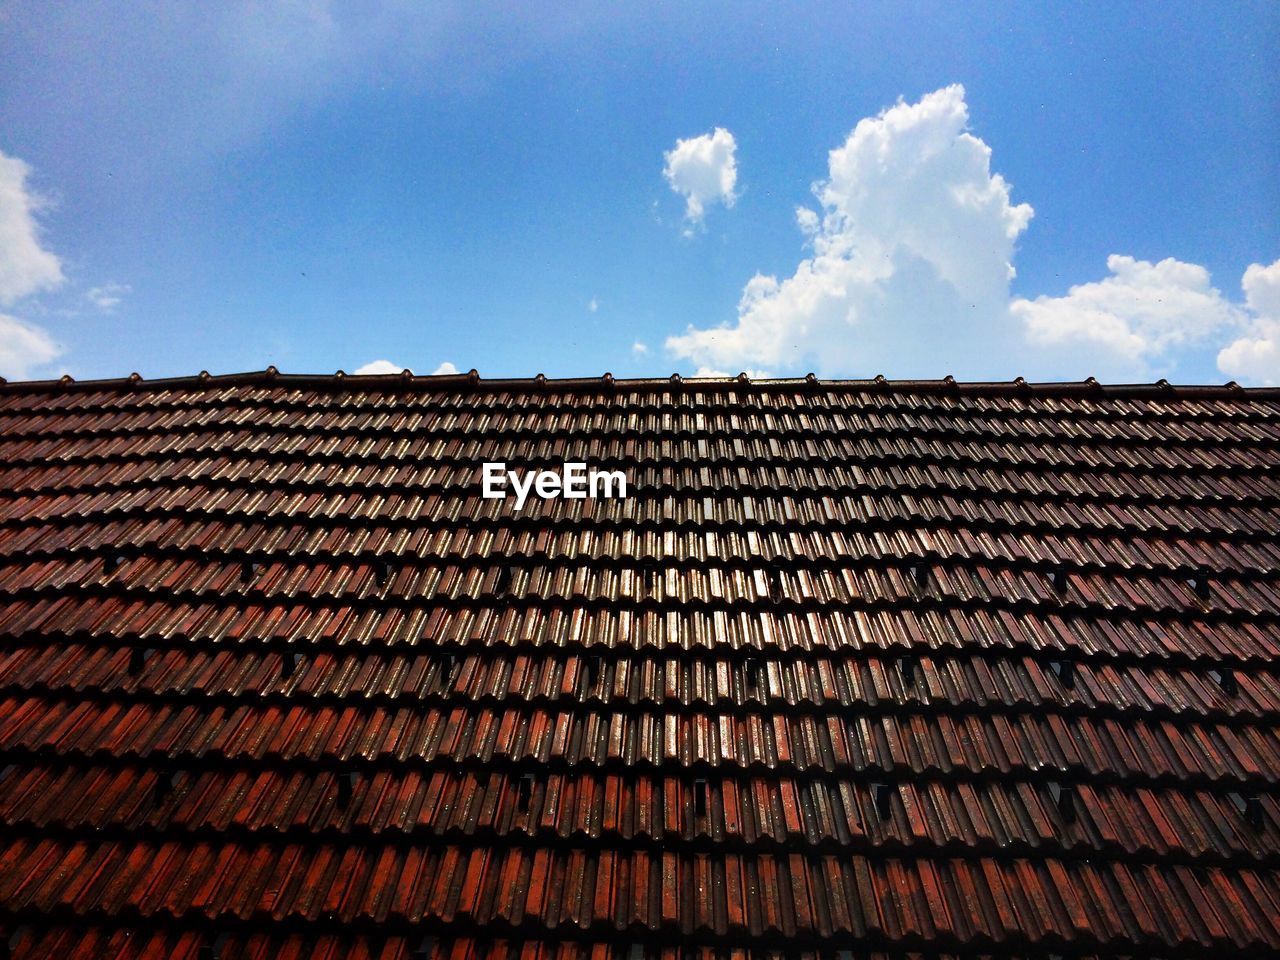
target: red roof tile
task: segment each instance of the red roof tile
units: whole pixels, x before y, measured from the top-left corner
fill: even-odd
[[[0,385],[0,942],[14,957],[547,957],[744,957],[755,951],[890,958],[1276,955],[1280,931],[1280,390],[1132,385],[784,380],[498,381],[460,377],[288,377],[272,371],[228,377]],[[628,471],[628,500],[483,500],[478,467],[491,458],[531,467],[576,460]]]

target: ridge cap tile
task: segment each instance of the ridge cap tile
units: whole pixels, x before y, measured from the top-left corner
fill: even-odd
[[[538,394],[587,390],[620,393],[630,390],[657,391],[715,389],[728,392],[789,390],[809,394],[818,386],[823,391],[938,394],[947,396],[1072,397],[1171,399],[1280,399],[1280,387],[1243,387],[1234,380],[1223,384],[1172,384],[1164,378],[1154,383],[1101,384],[1092,377],[1085,381],[1028,382],[1022,376],[1008,381],[959,381],[950,376],[934,380],[854,379],[822,379],[811,374],[793,378],[749,378],[745,373],[738,376],[672,379],[676,377],[616,378],[607,373],[600,377],[547,378],[541,374],[534,377],[484,378],[474,369],[464,374],[418,375],[406,370],[399,373],[355,375],[339,370],[332,374],[284,374],[272,366],[265,370],[213,375],[203,370],[197,375],[150,379],[135,373],[121,377],[77,381],[66,374],[60,379],[7,381],[0,378],[0,395],[18,393],[118,390],[169,390],[225,387],[318,388],[355,391],[361,388],[452,388],[465,391],[518,391]]]

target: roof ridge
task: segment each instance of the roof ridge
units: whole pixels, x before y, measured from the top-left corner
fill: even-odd
[[[1030,382],[1021,377],[1008,381],[960,381],[953,378],[892,380],[881,375],[868,379],[820,379],[813,373],[793,378],[750,378],[745,372],[733,377],[685,378],[681,376],[620,379],[607,372],[603,376],[551,379],[542,374],[521,378],[482,378],[476,369],[461,374],[417,375],[406,369],[398,374],[348,374],[341,370],[331,374],[284,374],[271,365],[264,370],[218,375],[203,371],[193,376],[145,379],[135,372],[126,377],[77,381],[69,375],[53,380],[7,381],[0,377],[0,394],[35,393],[55,391],[200,389],[249,386],[268,386],[333,389],[453,389],[520,390],[532,392],[597,392],[699,389],[717,391],[771,391],[803,389],[821,391],[870,391],[967,396],[1076,397],[1155,399],[1232,399],[1265,400],[1280,399],[1280,387],[1243,387],[1234,380],[1223,384],[1173,384],[1164,378],[1153,383],[1103,384],[1092,377],[1082,381]]]

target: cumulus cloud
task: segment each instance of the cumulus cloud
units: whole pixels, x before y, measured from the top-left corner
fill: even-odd
[[[1269,385],[1280,385],[1280,258],[1268,266],[1253,264],[1246,269],[1242,281],[1246,306],[1250,314],[1245,335],[1238,338],[1219,352],[1217,359],[1218,368],[1227,375],[1237,379]]]
[[[844,375],[996,377],[1138,379],[1172,376],[1180,359],[1193,349],[1214,348],[1235,337],[1217,356],[1220,370],[1245,382],[1280,383],[1280,264],[1254,264],[1245,272],[1243,305],[1220,293],[1203,266],[1170,258],[1154,262],[1119,254],[1108,257],[1105,277],[1071,286],[1065,295],[1011,298],[1016,243],[1034,216],[1029,203],[1013,203],[1010,184],[992,168],[990,147],[970,131],[964,88],[955,84],[862,120],[828,158],[827,177],[812,188],[819,207],[797,206],[796,224],[811,252],[786,278],[757,273],[744,285],[733,322],[689,329],[666,340],[667,351],[709,376],[761,366]]]
[[[991,171],[989,146],[968,132],[968,113],[962,86],[954,85],[928,94],[916,103],[902,102],[858,123],[844,143],[828,155],[828,178],[813,187],[822,212],[798,208],[797,225],[812,238],[813,252],[787,279],[758,274],[746,284],[738,304],[736,322],[713,328],[689,328],[684,334],[668,338],[666,346],[675,356],[716,370],[756,365],[795,367],[808,359],[817,370],[903,373],[904,347],[914,341],[927,347],[910,352],[946,358],[957,374],[985,362],[990,347],[975,345],[974,324],[1002,326],[1007,337],[1016,333],[1007,309],[1014,244],[1033,216],[1030,205],[1011,202],[1009,183]]]
[[[59,258],[42,247],[35,216],[43,204],[39,198],[27,188],[30,167],[23,161],[0,152],[0,304],[8,304],[34,293],[55,288],[65,282]]]
[[[354,372],[355,375],[375,375],[398,374],[402,372],[406,368],[401,365],[396,364],[384,359],[378,359],[358,367]]]
[[[62,354],[62,349],[40,328],[10,315],[0,314],[0,375],[10,379],[29,379],[33,368],[52,361]]]
[[[1101,280],[1071,287],[1065,296],[1014,300],[1010,309],[1024,324],[1031,343],[1046,346],[1081,344],[1100,348],[1112,358],[1120,358],[1129,369],[1146,370],[1177,348],[1200,342],[1240,321],[1240,311],[1211,285],[1209,273],[1204,267],[1170,258],[1154,263],[1114,254],[1106,262],[1111,275]]]
[[[638,357],[647,355],[649,353],[649,349],[648,345],[641,341],[637,341],[633,343],[631,350],[633,354]]]
[[[65,282],[59,257],[42,247],[36,216],[43,204],[40,198],[28,188],[29,167],[23,160],[0,153],[0,305],[8,305],[33,294],[57,288]],[[33,368],[49,362],[61,354],[62,350],[41,327],[12,316],[0,315],[0,375],[11,378],[27,378]]]
[[[717,378],[721,379],[734,377],[738,374],[727,371],[706,366],[700,366],[693,374],[693,378]],[[751,379],[768,379],[773,375],[765,370],[748,370],[744,371]]]
[[[707,206],[718,203],[731,208],[737,198],[735,192],[737,182],[736,143],[732,134],[726,129],[718,127],[711,133],[688,139],[678,139],[674,148],[664,154],[665,162],[664,175],[673,191],[686,198],[685,218],[691,229],[702,224]]]
[[[376,375],[399,374],[406,368],[402,365],[396,364],[384,359],[378,359],[365,364],[354,371],[354,375]],[[459,372],[453,363],[444,360],[430,375],[451,375]]]
[[[819,232],[821,225],[821,221],[817,213],[812,209],[802,206],[798,206],[795,212],[797,224],[803,234],[810,238],[815,237]]]
[[[131,287],[126,284],[121,284],[114,282],[91,288],[85,294],[85,298],[102,312],[112,312],[119,304],[125,295],[131,292]]]

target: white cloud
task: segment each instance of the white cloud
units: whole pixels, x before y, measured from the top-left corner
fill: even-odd
[[[970,132],[963,87],[955,84],[860,121],[843,144],[829,153],[827,179],[813,186],[821,210],[797,206],[796,223],[812,253],[785,279],[758,273],[744,285],[733,323],[687,330],[666,340],[667,350],[710,376],[760,365],[797,371],[808,365],[823,374],[987,378],[992,377],[1142,379],[1172,375],[1183,352],[1219,343],[1228,334],[1239,337],[1217,355],[1221,371],[1244,381],[1280,383],[1280,263],[1251,266],[1244,276],[1245,304],[1234,303],[1213,286],[1205,267],[1169,258],[1155,263],[1117,254],[1107,258],[1108,276],[1071,287],[1065,295],[1010,299],[1015,244],[1034,216],[1030,204],[1012,202],[1010,185],[991,169],[991,149]]]
[[[1218,354],[1217,365],[1222,372],[1233,378],[1268,385],[1280,385],[1280,258],[1270,265],[1252,264],[1245,271],[1242,282],[1247,308],[1251,314],[1245,335],[1232,342]]]
[[[692,376],[696,378],[716,378],[721,379],[734,377],[738,375],[728,371],[705,366],[699,366]],[[751,379],[768,379],[773,376],[769,371],[756,369],[744,371]]]
[[[59,257],[42,247],[36,215],[44,204],[41,198],[29,190],[27,183],[31,168],[23,161],[0,152],[0,305],[10,304],[36,293],[55,289],[65,282]],[[30,378],[32,369],[53,360],[64,352],[41,327],[13,316],[0,314],[0,376],[17,379]]]
[[[125,296],[132,291],[130,285],[111,282],[97,287],[90,288],[85,294],[85,298],[90,301],[93,305],[104,312],[112,312]]]
[[[702,224],[707,205],[718,203],[731,208],[736,200],[735,189],[737,181],[736,144],[734,137],[728,130],[718,127],[711,133],[688,139],[678,139],[674,148],[664,154],[665,163],[664,174],[673,191],[684,197],[686,202],[685,217],[691,228]]]
[[[354,375],[376,375],[399,374],[406,368],[401,365],[396,364],[384,359],[378,359],[365,364],[354,371]],[[444,360],[430,375],[453,375],[459,372],[453,363]]]
[[[807,207],[797,206],[795,213],[797,224],[803,234],[807,237],[814,237],[819,233],[821,225],[821,219],[815,211]]]
[[[0,375],[10,379],[29,379],[32,368],[55,360],[63,351],[42,329],[11,316],[0,314]]]
[[[405,368],[401,366],[384,359],[378,359],[365,364],[357,368],[354,372],[355,375],[376,375],[397,374],[402,373]]]
[[[65,282],[59,258],[42,247],[35,215],[43,205],[41,199],[28,190],[26,181],[31,169],[24,161],[0,152],[0,304],[9,304],[31,294],[55,288]]]
[[[647,355],[649,353],[649,349],[648,345],[640,341],[637,341],[633,343],[631,350],[633,354],[638,357]]]
[[[829,153],[828,178],[813,188],[823,214],[797,209],[797,223],[812,238],[814,254],[785,279],[757,274],[746,284],[738,305],[736,323],[713,328],[693,328],[665,342],[673,355],[716,370],[756,365],[796,367],[808,359],[820,372],[858,370],[868,374],[882,370],[901,376],[908,358],[944,357],[949,369],[926,368],[921,374],[961,373],[990,361],[990,345],[975,343],[975,326],[1002,327],[1005,337],[1016,333],[1007,309],[1014,245],[1034,214],[1029,204],[1011,204],[1009,183],[990,169],[990,148],[967,131],[968,113],[961,85],[935,91],[913,104],[903,102],[859,122],[844,144]]]
[[[593,313],[597,312],[599,307],[599,303],[597,299],[593,297],[588,303],[587,307],[589,312]]]
[[[1051,348],[1076,344],[1103,349],[1100,362],[1110,364],[1119,359],[1123,368],[1146,374],[1153,364],[1167,360],[1174,349],[1200,342],[1240,321],[1240,312],[1211,285],[1209,273],[1204,267],[1170,258],[1154,263],[1114,254],[1106,262],[1111,275],[1102,280],[1073,286],[1065,296],[1014,300],[1010,308],[1015,317],[1024,322],[1030,342]]]

